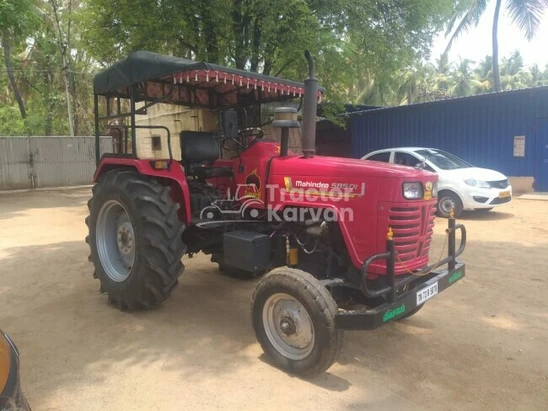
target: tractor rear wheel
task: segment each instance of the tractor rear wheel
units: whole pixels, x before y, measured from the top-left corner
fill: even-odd
[[[337,305],[325,287],[309,273],[296,269],[282,267],[273,270],[258,283],[252,298],[252,321],[256,336],[265,353],[270,356],[278,367],[288,372],[303,376],[311,376],[325,371],[338,359],[342,345],[342,331],[335,329],[335,316],[337,312]]]
[[[181,238],[185,226],[178,218],[179,204],[171,199],[171,187],[162,185],[156,178],[142,175],[135,171],[125,169],[111,171],[102,176],[93,189],[93,195],[88,204],[90,214],[86,220],[89,230],[89,236],[85,238],[91,249],[90,261],[95,265],[94,277],[99,279],[102,292],[106,292],[110,301],[119,308],[132,310],[152,307],[164,301],[175,288],[184,269],[181,259],[187,249]]]

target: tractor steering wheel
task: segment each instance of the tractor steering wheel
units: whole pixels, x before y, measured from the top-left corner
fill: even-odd
[[[229,151],[234,150],[238,151],[247,149],[249,147],[265,135],[264,131],[259,127],[249,127],[238,130],[238,138],[228,138],[223,141],[222,146],[223,149]]]
[[[244,144],[247,148],[251,145],[257,140],[262,138],[265,134],[261,127],[246,127],[238,131],[238,134],[245,143]]]

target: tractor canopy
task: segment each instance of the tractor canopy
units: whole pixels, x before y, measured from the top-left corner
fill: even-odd
[[[94,93],[103,97],[130,98],[133,88],[135,101],[161,101],[167,103],[212,109],[219,109],[298,98],[304,96],[304,83],[297,82],[207,63],[142,51],[138,51],[96,75],[94,79]],[[323,90],[319,88],[317,98],[321,98]]]

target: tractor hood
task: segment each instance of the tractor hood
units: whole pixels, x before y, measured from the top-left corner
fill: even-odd
[[[277,158],[276,162],[283,171],[289,175],[295,175],[315,177],[325,176],[336,177],[345,177],[354,178],[359,177],[394,178],[405,178],[411,180],[421,181],[427,177],[432,181],[437,181],[437,175],[428,171],[415,169],[410,167],[397,165],[374,161],[347,158],[316,156],[311,158],[297,157],[289,156],[291,157]]]

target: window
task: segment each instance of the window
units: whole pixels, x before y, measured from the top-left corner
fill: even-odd
[[[414,156],[408,153],[400,152],[396,152],[395,155],[395,159],[393,163],[407,166],[414,167],[422,161],[420,160]]]
[[[450,170],[466,168],[472,167],[472,165],[463,160],[456,156],[441,150],[433,149],[424,149],[416,151],[416,154],[421,157],[424,157],[432,163],[437,167],[443,170]]]
[[[390,152],[381,152],[383,153],[378,153],[367,158],[367,160],[373,161],[386,162],[388,163],[390,158]]]
[[[151,140],[152,150],[155,151],[160,151],[162,150],[162,146],[161,137],[159,136],[152,136]]]

